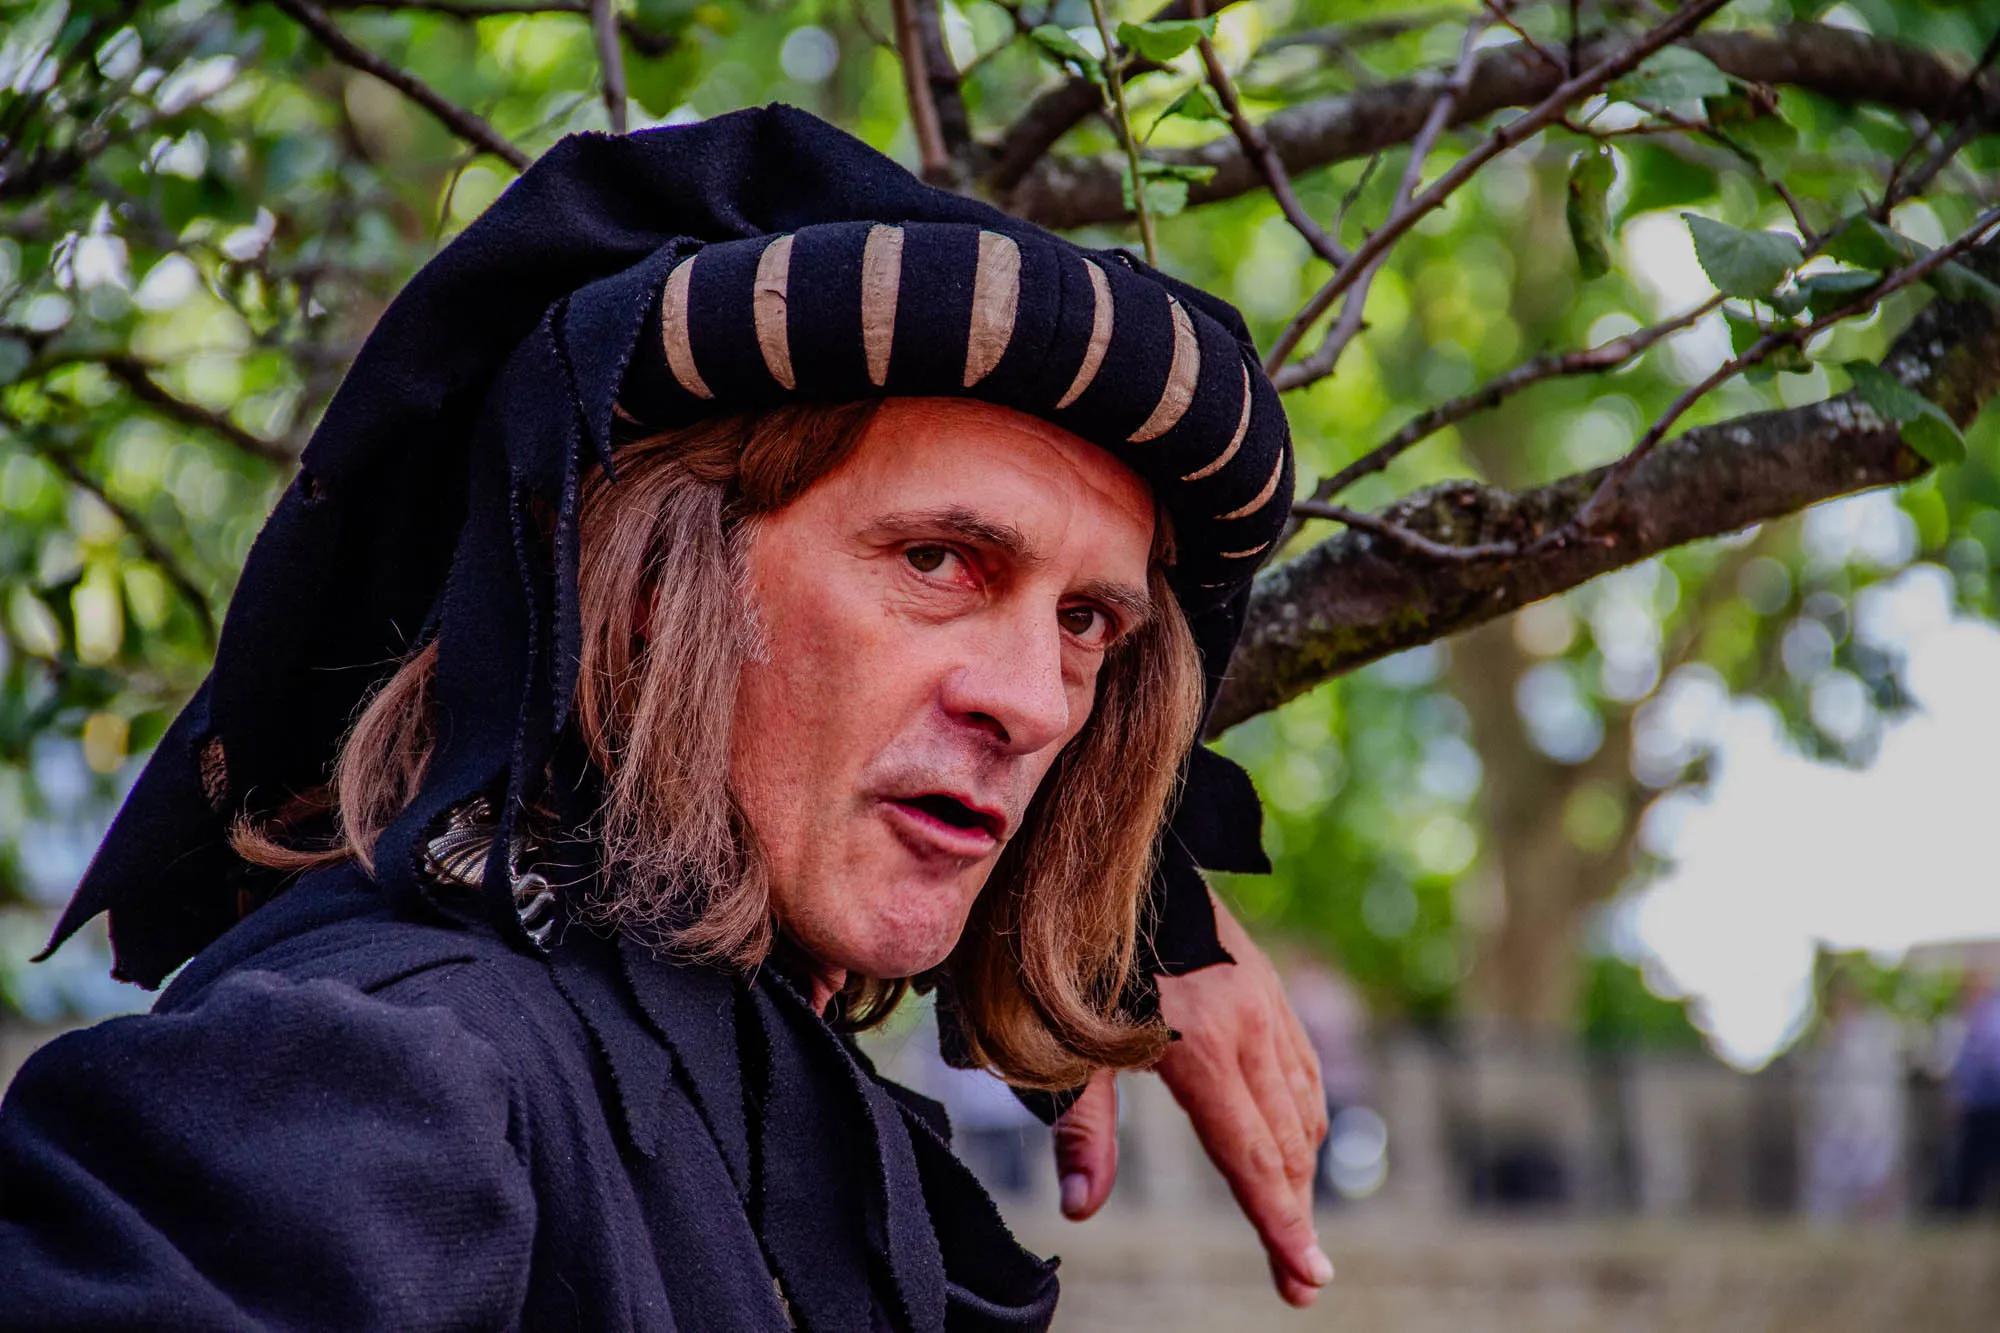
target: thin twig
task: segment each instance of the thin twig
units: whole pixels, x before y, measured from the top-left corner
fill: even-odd
[[[146,363],[130,355],[115,354],[92,359],[127,387],[135,398],[164,415],[217,436],[245,454],[287,468],[297,466],[297,454],[282,444],[244,429],[226,415],[174,395],[153,378]]]
[[[451,102],[414,75],[386,61],[349,38],[313,0],[271,0],[309,32],[340,62],[383,81],[429,112],[452,133],[520,170],[526,170],[531,158],[475,113]]]
[[[1438,542],[1400,524],[1372,515],[1315,500],[1295,502],[1291,512],[1298,517],[1330,520],[1387,540],[1416,555],[1439,561],[1471,561],[1510,558],[1520,553],[1519,544],[1512,542],[1455,545]]]
[[[1439,93],[1422,128],[1412,142],[1408,161],[1393,197],[1388,214],[1392,219],[1408,207],[1421,183],[1425,163],[1469,87],[1475,67],[1478,39],[1489,24],[1485,15],[1474,15],[1468,20],[1456,66]],[[1351,283],[1340,314],[1320,346],[1308,359],[1294,366],[1283,366],[1273,379],[1281,392],[1329,376],[1346,348],[1363,329],[1368,292],[1388,253],[1384,248]]]
[[[1104,11],[1102,0],[1088,0],[1104,51],[1101,67],[1110,89],[1117,130],[1126,152],[1130,174],[1133,206],[1148,264],[1157,267],[1158,257],[1152,217],[1146,200],[1139,142],[1134,132],[1124,92],[1124,82],[1115,57],[1116,50]]]
[[[1526,31],[1513,17],[1509,11],[1510,5],[1499,0],[1481,0],[1493,19],[1512,31],[1535,55],[1551,68],[1561,73],[1566,72],[1567,68],[1565,61]]]
[[[1556,545],[1587,532],[1601,514],[1613,503],[1625,480],[1665,437],[1668,431],[1694,404],[1720,384],[1769,358],[1786,346],[1800,346],[1829,326],[1873,308],[1890,293],[1919,281],[1976,244],[2000,219],[2000,207],[1984,212],[1962,235],[1913,263],[1887,274],[1882,282],[1855,301],[1802,325],[1788,325],[1770,332],[1675,399],[1664,414],[1654,422],[1624,458],[1610,468],[1591,496],[1563,529],[1543,539],[1543,545]]]
[[[1620,367],[1672,334],[1693,325],[1724,302],[1721,293],[1671,319],[1591,347],[1540,356],[1519,365],[1471,393],[1440,403],[1415,417],[1384,442],[1317,484],[1310,498],[1315,501],[1330,501],[1360,480],[1379,471],[1416,444],[1448,426],[1494,407],[1535,384],[1558,378],[1599,373]]]
[[[931,94],[930,80],[921,32],[916,17],[914,0],[893,0],[896,42],[901,59],[906,96],[910,108],[913,132],[916,139],[924,178],[937,185],[948,182],[951,175],[951,160],[944,142],[937,108]]]
[[[623,55],[617,18],[612,0],[589,0],[591,24],[603,77],[603,94],[612,133],[623,134],[627,128],[627,99]]]
[[[375,10],[420,12],[471,22],[489,18],[555,14],[585,16],[590,13],[589,0],[474,0],[470,3],[456,3],[452,0],[319,0],[327,11]],[[659,57],[673,50],[680,42],[680,34],[649,29],[630,16],[617,16],[618,29],[641,55]]]
[[[1214,90],[1245,156],[1257,165],[1286,219],[1318,256],[1337,269],[1347,260],[1347,252],[1334,237],[1321,228],[1297,196],[1283,162],[1259,127],[1244,113],[1238,93],[1211,40],[1204,35],[1197,45],[1210,87]],[[1203,18],[1206,6],[1199,0],[1189,5],[1191,18]]]
[[[1277,340],[1265,364],[1273,373],[1286,362],[1303,337],[1333,303],[1359,280],[1366,268],[1390,248],[1421,219],[1442,205],[1451,195],[1490,161],[1562,118],[1568,108],[1639,65],[1654,52],[1678,40],[1723,7],[1730,0],[1695,0],[1621,51],[1562,83],[1536,106],[1495,131],[1357,247],[1349,261],[1298,313]]]
[[[1965,112],[1986,72],[2000,56],[2000,30],[1995,30],[1978,59],[1953,92],[1944,113],[1933,120],[1932,128],[1948,120],[1958,122],[1954,134],[1926,162],[1918,174],[1922,178],[1906,185],[1903,176],[1916,155],[1929,139],[1929,133],[1917,135],[1895,162],[1885,183],[1883,199],[1871,214],[1884,223],[1896,204],[1915,195],[1966,143],[1986,117],[1982,115],[1965,116]]]
[[[1384,154],[1378,150],[1368,158],[1357,178],[1344,195],[1336,211],[1333,227],[1333,231],[1336,236],[1343,230],[1346,219],[1379,168]]]
[[[212,609],[204,595],[173,554],[150,531],[134,511],[110,495],[104,486],[86,472],[71,452],[48,441],[6,409],[0,407],[0,424],[77,488],[88,493],[115,517],[137,544],[145,558],[156,567],[187,603],[197,620],[205,646],[212,649],[216,640],[216,627]]]

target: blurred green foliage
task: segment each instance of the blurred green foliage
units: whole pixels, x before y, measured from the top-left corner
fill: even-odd
[[[298,448],[376,313],[419,264],[496,197],[513,173],[455,138],[393,87],[340,65],[272,5],[9,0],[0,6],[0,944],[0,1003],[40,1015],[110,1005],[96,954],[30,976],[22,969],[149,746],[200,679],[237,569]],[[1529,749],[1513,752],[1476,737],[1455,684],[1452,644],[1429,647],[1336,681],[1226,738],[1266,791],[1276,875],[1225,885],[1249,921],[1325,949],[1387,1014],[1437,1022],[1456,1012],[1480,952],[1474,901],[1494,872],[1485,792],[1528,761],[1576,769],[1622,736],[1633,755],[1615,776],[1578,783],[1550,815],[1581,855],[1613,855],[1601,896],[1647,860],[1635,827],[1656,793],[1702,779],[1703,740],[1674,721],[1674,682],[1768,700],[1803,747],[1832,761],[1862,763],[1904,698],[1894,644],[1855,631],[1856,596],[1915,560],[1944,566],[1966,611],[1992,616],[2000,551],[2000,432],[1988,421],[1968,433],[1968,458],[1887,500],[1676,552],[1524,613],[1512,634],[1527,664],[1514,691]],[[1710,293],[1681,213],[1756,234],[1795,228],[1770,180],[1785,180],[1820,226],[1872,199],[1915,128],[1906,114],[1786,89],[1755,109],[1706,62],[1679,54],[1650,64],[1618,95],[1688,106],[1732,127],[1731,142],[1615,131],[1645,117],[1616,101],[1503,157],[1403,240],[1368,293],[1366,330],[1331,377],[1288,398],[1305,490],[1431,404],[1464,393],[1537,353],[1598,344],[1696,305]],[[634,126],[685,120],[775,99],[809,108],[911,164],[917,157],[883,0],[787,4],[637,0],[620,6]],[[1553,380],[1433,438],[1345,497],[1365,509],[1447,476],[1528,484],[1616,459],[1679,392],[1730,354],[1729,326],[1716,314],[1612,375]],[[591,29],[575,12],[488,17],[328,3],[351,38],[536,153],[564,134],[607,124]],[[1259,0],[1226,9],[1214,38],[1253,116],[1450,64],[1474,5],[1355,0]],[[1162,265],[1237,302],[1265,346],[1327,274],[1266,192],[1206,206],[1157,209]],[[965,0],[940,9],[973,129],[990,140],[1078,60],[1024,35],[1046,26],[1099,56],[1087,3]],[[1710,27],[1755,29],[1824,18],[1970,61],[2000,24],[2000,2],[1740,0]],[[1687,425],[1815,400],[1849,387],[1844,362],[1873,363],[1927,293],[1907,292],[1818,340],[1784,373],[1731,382],[1696,406]],[[1157,36],[1169,68],[1130,80],[1133,119],[1157,150],[1226,135],[1180,36]],[[1300,198],[1350,246],[1381,221],[1404,163],[1401,149],[1300,176]],[[1894,224],[1915,241],[1937,245],[1971,220],[2000,151],[1982,136]],[[1670,1031],[1630,965],[1600,961],[1582,991],[1591,1020]],[[1542,42],[1563,42],[1569,5],[1524,3],[1519,22]],[[1113,130],[1093,117],[1065,137],[1060,152],[1113,158]],[[1650,5],[1590,3],[1588,21],[1628,25]],[[1432,175],[1477,140],[1476,126],[1441,141]],[[1094,228],[1079,240],[1135,245],[1129,228]],[[1117,3],[1113,20],[1144,20],[1149,5]]]

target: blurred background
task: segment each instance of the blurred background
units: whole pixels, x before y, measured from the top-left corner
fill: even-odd
[[[1047,1138],[992,1081],[939,1066],[919,1007],[873,1041],[893,1070],[952,1106],[961,1144],[1032,1246],[1065,1255],[1064,1328],[1995,1328],[2000,1318],[2000,657],[2000,431],[1988,415],[1958,466],[1658,556],[1474,630],[1346,673],[1222,738],[1260,783],[1275,874],[1217,885],[1279,962],[1326,1067],[1333,1126],[1319,1181],[1326,1243],[1341,1276],[1309,1315],[1279,1306],[1251,1234],[1155,1080],[1124,1079],[1124,1169],[1111,1209],[1082,1228],[1058,1221]],[[237,568],[358,341],[408,274],[495,198],[514,170],[442,126],[421,95],[446,100],[527,153],[610,120],[601,43],[585,3],[0,3],[0,1080],[52,1032],[150,1002],[111,978],[101,928],[30,964],[150,747],[203,674]],[[1787,210],[1729,153],[1636,134],[1617,141],[1599,277],[1580,270],[1571,165],[1588,136],[1550,134],[1502,157],[1405,237],[1367,291],[1366,325],[1331,377],[1287,397],[1306,489],[1416,416],[1547,350],[1599,345],[1696,306],[1715,291],[1678,214],[1687,209],[1744,227],[1787,225]],[[608,8],[633,129],[780,99],[816,111],[913,166],[920,160],[894,37],[903,0],[783,4],[639,0]],[[1676,395],[1731,356],[1732,326],[1715,310],[1604,375],[1552,379],[1441,432],[1351,492],[1363,510],[1451,476],[1517,487],[1615,460]],[[1258,0],[1222,12],[1213,39],[1255,116],[1451,67],[1477,5]],[[1151,179],[1161,266],[1236,301],[1265,346],[1327,273],[1264,190],[1197,207]],[[1048,25],[1102,55],[1088,0],[919,4],[961,80],[961,114],[996,132],[1079,70],[1045,39]],[[1777,87],[1785,174],[1832,209],[1867,192],[1926,126],[1912,112]],[[1967,71],[2000,29],[2000,2],[1740,0],[1710,22],[1716,31],[1783,32],[1807,23],[1923,50]],[[1877,359],[1929,294],[1903,291],[1775,372],[1731,380],[1695,407],[1690,423],[1815,402],[1847,387],[1844,362]],[[1303,204],[1356,239],[1382,216],[1403,163],[1396,152],[1299,174]],[[1895,211],[1903,236],[1939,245],[1992,199],[1995,145],[1973,136],[1935,190]],[[1153,145],[1195,144],[1228,132],[1202,115],[1163,114],[1200,74],[1187,51],[1129,90]],[[1060,144],[1069,158],[1114,157],[1114,125],[1086,116]],[[1523,31],[1556,41],[1574,5],[1515,5]],[[1589,3],[1581,22],[1650,21],[1673,7]],[[1076,228],[1086,243],[1138,245],[1129,225]],[[1440,140],[1441,162],[1479,142],[1477,124]],[[1529,40],[1496,23],[1488,44]]]

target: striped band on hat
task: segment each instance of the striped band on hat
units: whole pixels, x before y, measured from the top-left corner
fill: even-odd
[[[1212,590],[1245,583],[1282,528],[1290,496],[1291,456],[1283,412],[1245,340],[1215,321],[1192,292],[1142,270],[1120,252],[1089,252],[1028,228],[1014,234],[968,223],[819,223],[790,233],[714,242],[673,263],[660,287],[659,351],[635,361],[623,394],[642,423],[655,428],[715,411],[776,405],[791,396],[824,400],[882,395],[972,396],[1038,416],[1109,450],[1150,484],[1175,526],[1176,588]],[[649,364],[664,372],[636,389]]]

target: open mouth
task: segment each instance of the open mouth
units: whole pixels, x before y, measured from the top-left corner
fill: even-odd
[[[1001,821],[995,816],[981,811],[950,795],[941,793],[931,793],[897,800],[896,804],[921,813],[955,829],[983,833],[997,840],[1001,833]]]

